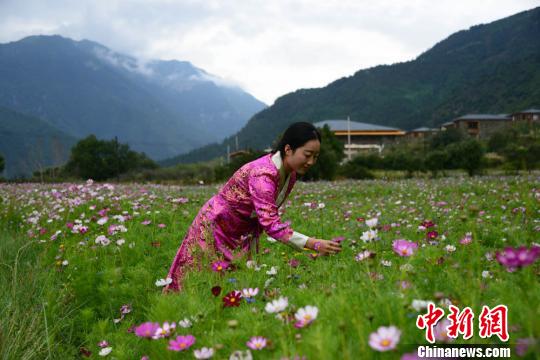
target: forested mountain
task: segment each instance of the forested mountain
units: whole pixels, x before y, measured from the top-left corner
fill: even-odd
[[[19,113],[0,106],[0,154],[5,160],[5,169],[0,175],[7,178],[22,177],[30,175],[34,171],[63,164],[68,160],[71,148],[76,142],[75,138],[63,132],[58,130],[46,122],[37,118]]]
[[[266,148],[291,123],[297,121],[316,122],[327,119],[343,119],[350,115],[351,120],[397,127],[407,130],[422,126],[434,127],[466,113],[511,113],[540,105],[540,7],[487,24],[478,25],[451,35],[411,61],[389,65],[383,65],[359,71],[352,76],[339,79],[323,88],[298,90],[280,97],[272,106],[254,115],[247,124],[237,135],[241,148]],[[196,162],[224,155],[228,144],[235,148],[235,134],[221,143],[212,144],[163,162],[169,165],[180,162]]]
[[[88,40],[76,41],[58,36],[31,36],[15,42],[0,45],[0,105],[21,113],[37,117],[73,137],[81,138],[93,133],[99,138],[110,139],[117,135],[119,141],[129,144],[133,150],[144,152],[154,159],[160,159],[184,152],[214,141],[220,141],[239,130],[253,114],[266,106],[240,89],[186,62],[157,60],[144,62],[133,57],[117,53],[97,43]]]

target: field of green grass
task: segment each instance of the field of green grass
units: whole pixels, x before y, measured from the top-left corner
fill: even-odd
[[[123,185],[90,183],[72,184],[0,184],[0,356],[4,359],[69,359],[73,358],[150,359],[204,358],[204,353],[193,351],[212,347],[214,359],[386,359],[413,358],[417,344],[427,344],[426,331],[416,328],[417,316],[426,314],[429,301],[450,313],[449,306],[470,307],[474,314],[473,338],[464,341],[462,334],[454,340],[437,331],[437,344],[450,343],[477,344],[505,344],[512,349],[512,357],[535,358],[539,355],[540,323],[540,261],[535,261],[540,239],[540,178],[535,175],[421,179],[298,183],[284,206],[282,218],[291,221],[294,229],[307,235],[325,239],[343,238],[343,251],[335,256],[317,257],[308,249],[302,252],[260,236],[260,253],[236,261],[227,271],[212,271],[212,258],[204,259],[186,278],[182,293],[164,294],[158,280],[164,278],[189,225],[204,202],[218,191],[218,186]],[[478,320],[484,304],[492,308],[500,304],[507,305],[509,340],[503,343],[497,335],[481,339]],[[521,266],[507,267],[496,256],[507,248],[527,247],[531,261]],[[240,298],[238,306],[227,306],[223,298],[231,292],[258,287],[257,296]],[[318,308],[309,321],[298,324],[298,311],[308,305]],[[163,334],[156,339],[139,336],[143,329],[160,325]],[[287,298],[287,306],[272,314],[268,311],[281,298]],[[393,249],[395,240],[408,240],[406,252]],[[172,329],[163,328],[164,322],[176,324]],[[381,327],[393,327],[380,336]]]

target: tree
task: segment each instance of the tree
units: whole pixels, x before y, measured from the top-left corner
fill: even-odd
[[[437,176],[439,171],[445,170],[448,166],[448,153],[443,150],[433,150],[426,155],[425,164],[426,169],[432,172],[433,177]]]
[[[471,177],[479,173],[484,166],[484,155],[485,151],[482,145],[478,140],[472,139],[453,144],[448,147],[448,155],[452,164],[457,167],[466,170]]]
[[[79,141],[72,149],[70,158],[66,166],[66,171],[70,174],[84,179],[91,178],[99,181],[117,177],[121,174],[137,169],[146,168],[155,168],[158,166],[143,153],[138,153],[129,149],[129,145],[125,144],[119,144],[116,139],[108,141],[102,140],[98,140],[95,135],[91,135]]]
[[[0,156],[0,173],[3,172],[5,166],[5,162],[3,157],[2,156],[1,154]]]
[[[467,136],[459,129],[451,128],[444,131],[439,132],[431,138],[431,145],[430,143],[432,149],[439,149],[444,148],[451,144],[456,143],[463,141]]]
[[[321,179],[328,180],[333,180],[337,172],[340,163],[344,158],[344,145],[333,133],[326,124],[320,131],[321,133],[321,147],[318,161],[310,169],[302,178],[305,180],[317,180]]]

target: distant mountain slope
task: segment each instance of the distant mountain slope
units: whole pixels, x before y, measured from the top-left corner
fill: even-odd
[[[0,154],[5,160],[5,169],[1,175],[7,178],[20,177],[26,177],[32,174],[33,171],[52,166],[60,165],[67,161],[69,157],[71,147],[76,143],[76,139],[63,132],[56,129],[44,121],[37,118],[25,115],[0,106]]]
[[[158,159],[177,154],[214,141],[219,141],[240,129],[254,113],[266,106],[237,87],[221,85],[220,80],[187,62],[171,61],[152,61],[144,64],[132,57],[114,52],[99,44],[88,40],[75,41],[58,36],[32,36],[19,41],[0,45],[0,105],[46,120],[55,127],[75,137],[83,137],[91,133],[99,137],[109,139],[117,135],[120,141],[129,143],[134,150],[146,152],[151,157]]]
[[[489,24],[473,26],[469,29],[455,33],[412,61],[390,65],[385,65],[359,71],[352,76],[340,79],[323,88],[315,89],[302,89],[283,96],[276,101],[274,105],[256,114],[237,135],[241,148],[249,147],[261,149],[266,147],[291,123],[297,121],[317,122],[322,120],[350,116],[352,120],[407,129],[423,126],[434,127],[465,113],[508,113],[540,105],[540,7]],[[227,144],[234,148],[235,136],[231,136],[220,144],[212,144],[183,155],[165,160],[166,164],[201,161],[225,154]]]

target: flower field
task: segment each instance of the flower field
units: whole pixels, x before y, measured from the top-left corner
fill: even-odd
[[[138,184],[125,185],[92,183],[40,185],[36,184],[0,184],[0,278],[3,290],[0,296],[0,352],[3,359],[34,359],[102,358],[117,359],[401,359],[414,359],[418,344],[428,344],[425,331],[416,324],[432,305],[450,314],[452,306],[461,310],[469,306],[474,315],[472,338],[465,340],[462,333],[455,340],[448,333],[448,320],[441,320],[433,329],[434,343],[505,344],[512,348],[512,357],[536,358],[539,350],[540,316],[540,177],[533,176],[499,177],[325,182],[297,184],[281,213],[283,218],[291,221],[294,229],[309,236],[340,241],[344,250],[338,255],[321,257],[310,251],[300,252],[262,236],[259,251],[230,263],[206,255],[186,277],[182,293],[163,294],[167,271],[189,225],[202,205],[218,190],[218,186],[187,187]],[[479,319],[484,306],[507,305],[509,340],[503,342],[499,336],[480,336]]]

